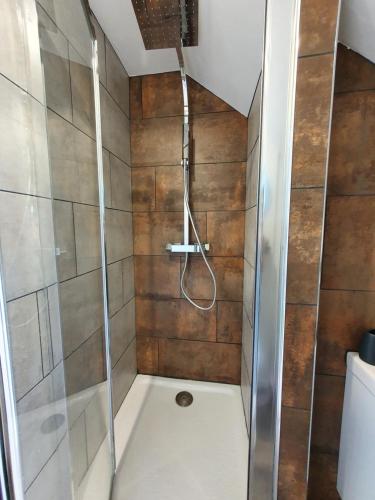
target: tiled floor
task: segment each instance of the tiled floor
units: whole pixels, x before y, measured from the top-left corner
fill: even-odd
[[[248,440],[243,411],[240,390],[238,386],[214,383],[196,382],[138,375],[129,393],[116,418],[115,424],[116,442],[116,454],[120,457],[111,500],[245,500],[247,485]],[[195,399],[190,407],[179,407],[175,401],[176,394],[183,390],[191,392]]]

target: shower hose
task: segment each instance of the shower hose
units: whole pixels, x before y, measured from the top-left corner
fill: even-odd
[[[213,271],[209,263],[205,254],[205,251],[200,240],[198,232],[196,228],[194,220],[190,210],[188,190],[188,175],[186,175],[186,171],[184,171],[184,201],[194,233],[196,239],[202,256],[204,261],[211,276],[213,285],[213,297],[211,303],[205,307],[200,305],[191,298],[188,293],[185,289],[184,285],[184,281],[188,260],[188,254],[186,251],[185,255],[184,264],[181,276],[180,284],[181,290],[185,298],[194,306],[202,311],[206,311],[210,310],[214,307],[216,300],[217,290],[216,279]]]

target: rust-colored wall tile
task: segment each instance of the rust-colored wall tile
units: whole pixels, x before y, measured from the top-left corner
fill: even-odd
[[[331,150],[329,168],[328,190],[330,194],[375,194],[375,102],[375,90],[340,94],[335,97],[333,112]]]
[[[136,296],[140,296],[156,298],[179,298],[180,294],[180,287],[179,283],[180,275],[180,261],[179,257],[169,256],[134,256],[135,287]]]
[[[242,301],[243,273],[243,259],[240,257],[213,257],[208,259],[213,268],[215,274],[217,286],[217,300],[223,300]],[[210,300],[213,294],[212,279],[202,259],[200,258],[191,258],[188,264],[184,281],[185,287],[191,296],[196,299],[203,299]]]
[[[375,290],[375,234],[373,227],[375,216],[375,196],[350,196],[348,197],[329,197],[328,202],[326,220],[325,242],[324,249],[324,263],[322,277],[322,289],[346,289]]]
[[[374,327],[375,323],[375,292],[351,291],[329,290],[321,290],[320,301],[317,355],[317,372],[325,374],[346,376],[346,365],[345,360],[347,351],[358,351],[360,341],[364,332],[369,329]]]
[[[313,377],[313,362],[315,339],[315,330],[317,310],[317,306],[287,305],[286,312],[286,318],[284,348],[283,391],[283,396],[282,401],[284,406],[288,406],[302,408],[309,410],[311,406],[312,381]]]
[[[167,73],[143,76],[142,94],[143,100],[143,114],[144,118],[183,115],[182,85],[179,71]],[[190,111],[191,114],[233,111],[233,109],[224,101],[219,98],[192,79],[188,78],[189,101]]]
[[[317,304],[318,288],[319,270],[321,246],[321,236],[323,217],[324,194],[323,189],[292,189],[291,204],[289,238],[288,268],[287,285],[287,303]]]
[[[234,344],[226,344],[220,343],[163,339],[159,339],[159,374],[162,376],[221,382],[235,384],[240,384],[240,366],[241,346]]]
[[[327,150],[331,100],[332,92],[333,62],[333,54],[299,59],[298,67],[294,139],[293,160],[292,183],[293,187],[315,187],[324,186],[326,174],[326,166],[328,154]]]
[[[134,255],[168,255],[169,253],[166,249],[167,243],[183,242],[183,212],[151,212],[147,213],[133,213],[134,244]],[[202,241],[206,241],[206,214],[201,212],[193,214],[198,231]],[[192,236],[192,241],[196,240]]]
[[[137,298],[136,303],[136,323],[137,335],[152,336],[193,340],[216,341],[216,306],[209,311],[202,311],[192,307],[185,299],[169,300],[154,300]],[[202,301],[201,305],[206,306],[207,302]]]
[[[167,118],[158,118],[135,121],[131,121],[131,136],[132,166],[175,165],[181,163],[182,135],[182,121],[181,117],[169,117]]]
[[[130,80],[130,118],[133,120],[138,119],[142,119],[142,98],[141,91],[142,81],[142,77],[131,77]]]
[[[145,167],[141,168],[132,169],[132,191],[133,211],[147,211],[155,209],[155,167]]]
[[[194,142],[194,163],[200,163],[231,162],[242,162],[247,160],[247,119],[239,113],[235,112],[214,113],[194,115],[192,119],[192,134]]]
[[[136,341],[137,359],[137,363],[138,373],[152,375],[158,375],[158,340],[154,338],[144,337],[137,337]]]
[[[178,210],[183,210],[183,170],[180,165],[176,166],[161,166],[156,168],[156,209],[159,210],[169,211]]]
[[[317,374],[315,382],[313,420],[312,433],[312,449],[317,452],[326,453],[338,453],[339,449],[342,410],[344,393],[345,378],[341,377],[321,375]]]
[[[227,164],[218,164],[194,165],[191,171],[191,198],[192,208],[199,211],[232,210],[243,210],[245,205],[245,187],[246,163],[229,163]]]
[[[280,452],[279,467],[278,490],[278,500],[301,500],[306,498],[307,486],[306,482],[307,472],[308,450],[310,412],[305,410],[283,407],[281,421]]]
[[[219,301],[217,304],[217,341],[220,342],[234,343],[241,344],[242,330],[242,302],[233,302]]]
[[[245,216],[243,211],[239,212],[207,212],[207,240],[210,244],[210,255],[215,256],[243,256],[244,250],[244,228]]]
[[[348,49],[339,43],[338,45],[335,88],[335,92],[342,92],[375,89],[375,65],[371,62],[352,50]]]
[[[339,0],[302,0],[300,23],[300,33],[299,56],[317,54],[328,52],[333,52],[335,40]]]
[[[310,459],[310,474],[308,486],[308,500],[341,500],[336,488],[338,464],[338,457],[335,455],[316,453],[312,452]]]

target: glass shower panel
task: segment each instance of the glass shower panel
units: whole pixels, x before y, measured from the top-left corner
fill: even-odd
[[[72,466],[72,478],[74,497],[81,499],[109,499],[113,470],[113,458],[110,434],[111,421],[109,407],[110,397],[106,363],[105,320],[103,304],[103,257],[101,247],[101,230],[100,203],[104,203],[104,194],[99,192],[96,122],[93,61],[93,37],[89,20],[80,0],[41,0],[37,8],[39,21],[39,35],[46,94],[48,143],[51,170],[54,226],[56,243],[58,287],[62,329],[62,358],[65,371],[69,444]]]

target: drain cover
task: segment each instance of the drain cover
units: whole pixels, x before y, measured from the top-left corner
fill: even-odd
[[[179,392],[176,396],[176,402],[179,406],[184,407],[190,406],[191,405],[193,401],[193,397],[192,394],[186,391],[181,391],[183,392]]]

